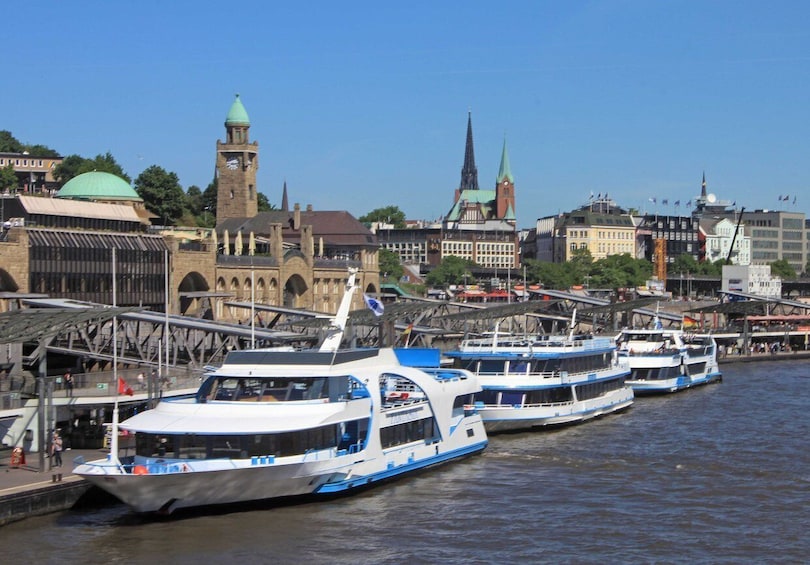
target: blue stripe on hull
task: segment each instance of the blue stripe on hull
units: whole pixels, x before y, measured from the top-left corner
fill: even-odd
[[[342,492],[362,487],[384,480],[408,473],[457,458],[483,451],[489,442],[485,441],[473,445],[402,465],[375,473],[356,477],[348,480],[332,483],[326,483],[314,491],[315,494],[329,494]]]
[[[676,392],[692,388],[696,386],[708,384],[714,382],[720,382],[722,379],[722,373],[718,372],[713,372],[702,377],[692,378],[682,375],[677,378],[673,384],[666,381],[662,382],[650,381],[627,381],[636,394],[650,394]]]

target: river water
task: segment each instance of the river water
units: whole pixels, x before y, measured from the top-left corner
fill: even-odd
[[[577,426],[541,432],[493,436],[485,453],[357,494],[331,500],[161,520],[146,519],[132,514],[122,505],[76,510],[19,522],[0,528],[0,549],[4,563],[251,563],[397,564],[402,563],[742,563],[796,563],[810,560],[810,361],[723,365],[724,382],[664,397],[640,397],[630,410]]]

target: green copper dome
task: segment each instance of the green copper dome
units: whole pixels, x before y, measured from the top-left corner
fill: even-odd
[[[113,174],[105,172],[93,171],[78,175],[67,182],[57,193],[56,197],[61,198],[79,200],[113,200],[142,201],[136,191],[123,179]]]
[[[240,99],[239,94],[236,94],[236,98],[231,107],[226,118],[225,125],[250,125],[250,121],[247,113]]]

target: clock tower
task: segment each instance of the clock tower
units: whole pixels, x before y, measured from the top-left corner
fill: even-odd
[[[217,203],[217,225],[228,218],[251,218],[257,215],[258,209],[257,201],[256,172],[258,168],[258,142],[249,143],[250,121],[238,93],[225,120],[226,142],[217,141],[217,151],[216,170],[218,182]]]

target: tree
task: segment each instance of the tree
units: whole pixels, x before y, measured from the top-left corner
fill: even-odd
[[[771,271],[771,275],[780,277],[783,280],[793,280],[797,278],[797,275],[794,268],[784,259],[780,259],[770,263]]]
[[[18,187],[18,179],[15,173],[13,164],[9,163],[7,166],[0,168],[0,191],[4,192],[8,191],[12,191]]]
[[[181,187],[177,175],[172,172],[168,172],[156,165],[152,165],[143,171],[135,181],[135,188],[137,192],[144,200],[146,208],[160,218],[163,225],[174,225],[183,214],[186,208],[186,196]]]
[[[0,130],[0,152],[13,153],[23,153],[23,144],[18,141],[8,130]]]
[[[592,264],[590,286],[594,287],[614,289],[622,287],[634,287],[644,285],[652,275],[652,264],[646,260],[633,258],[629,253],[610,255]]]
[[[668,268],[668,272],[672,274],[686,274],[690,273],[695,274],[699,272],[699,268],[698,263],[692,255],[684,253],[678,256]]]
[[[567,263],[555,263],[536,260],[526,260],[525,264],[527,268],[526,272],[527,280],[541,284],[546,288],[563,290],[569,288],[577,283],[571,265]]]
[[[131,179],[122,169],[110,152],[103,155],[99,154],[94,159],[89,159],[76,155],[71,155],[64,158],[61,164],[54,167],[53,173],[54,177],[57,181],[62,186],[74,177],[87,172],[97,171],[110,173],[124,179],[127,183],[131,183]]]
[[[405,228],[405,214],[396,206],[392,205],[382,208],[378,208],[359,218],[359,221],[365,223],[372,223],[376,222],[393,225],[396,228]]]
[[[451,255],[444,258],[441,263],[428,274],[426,278],[426,282],[431,285],[439,287],[455,284],[462,284],[472,277],[468,269],[477,265],[472,261]]]
[[[276,209],[275,205],[270,203],[267,197],[264,193],[259,192],[257,195],[257,206],[258,212],[264,212],[271,211]]]
[[[403,276],[404,270],[401,264],[399,256],[395,253],[386,249],[380,249],[378,256],[379,269],[381,274],[385,279],[397,281]]]
[[[80,169],[86,160],[78,155],[70,155],[62,159],[62,163],[55,166],[53,170],[53,175],[56,181],[62,186],[80,173]]]

